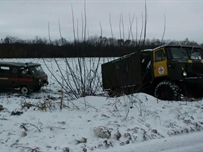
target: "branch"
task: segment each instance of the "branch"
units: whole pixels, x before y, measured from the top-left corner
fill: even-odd
[[[140,35],[140,39],[139,43],[140,45],[141,41],[143,30],[143,13],[141,11],[142,17],[142,26]]]
[[[123,14],[122,12],[122,22],[123,34],[123,41],[125,39],[124,32],[125,32],[124,27]]]
[[[84,23],[85,21],[84,26],[84,43],[86,40],[86,34],[87,22],[86,15],[87,17],[86,12],[86,0],[84,0],[84,18],[85,16],[84,21],[85,19]]]
[[[74,41],[76,41],[75,28],[74,14],[73,7],[71,3],[71,7],[72,17],[73,31]]]
[[[111,32],[112,37],[113,39],[113,32],[111,20],[111,13],[109,13],[109,20]]]
[[[163,43],[163,39],[165,35],[166,27],[166,18],[164,13],[164,29],[161,41],[161,43]]]
[[[48,31],[49,43],[51,43],[50,30],[49,21],[48,23]]]
[[[145,45],[146,36],[147,24],[147,11],[146,0],[145,1],[145,21],[144,32],[144,36],[143,45]]]
[[[58,22],[59,30],[60,37],[62,40],[62,36],[60,24],[60,20],[58,18]]]
[[[22,123],[23,124],[19,127],[23,128],[26,128],[25,126],[28,125],[35,127],[40,133],[41,131],[36,125],[29,123]],[[26,131],[28,129],[24,130]]]
[[[101,22],[99,22],[100,30],[100,35],[102,39],[102,34],[103,34]]]

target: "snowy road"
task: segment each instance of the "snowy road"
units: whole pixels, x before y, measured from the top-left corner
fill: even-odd
[[[203,132],[194,132],[196,133],[191,133],[183,135],[175,136],[167,138],[154,140],[136,144],[131,144],[126,146],[114,148],[114,149],[103,150],[99,150],[95,152],[203,152]]]

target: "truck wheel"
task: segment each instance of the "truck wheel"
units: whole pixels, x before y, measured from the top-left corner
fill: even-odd
[[[30,91],[28,87],[23,86],[23,87],[20,88],[20,92],[24,95],[28,95]]]
[[[180,91],[181,93],[179,86],[177,85],[173,82],[165,80],[166,81],[163,81],[159,83],[158,84],[155,89],[154,93],[155,97],[159,98],[157,99],[166,100],[173,100],[178,101],[176,100],[181,100],[181,95]]]

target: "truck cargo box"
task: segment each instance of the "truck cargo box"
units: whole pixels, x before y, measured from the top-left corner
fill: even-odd
[[[102,74],[103,88],[104,90],[120,88],[124,88],[131,85],[135,86],[139,86],[141,84],[142,80],[142,76],[143,72],[142,73],[141,57],[141,53],[139,52],[135,52],[128,55],[126,55],[118,59],[111,61],[107,63],[102,64]]]

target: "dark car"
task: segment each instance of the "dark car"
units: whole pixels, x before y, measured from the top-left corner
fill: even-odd
[[[20,92],[23,94],[29,94],[31,90],[32,91],[38,91],[40,90],[42,86],[48,85],[48,77],[46,73],[43,70],[41,66],[41,64],[35,63],[31,63],[13,62],[0,62],[0,87],[1,89],[20,88]]]

